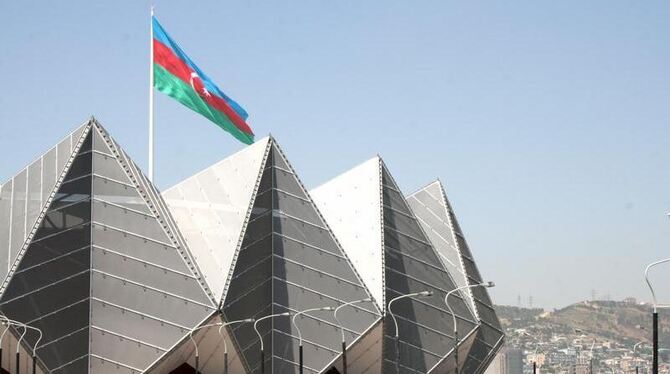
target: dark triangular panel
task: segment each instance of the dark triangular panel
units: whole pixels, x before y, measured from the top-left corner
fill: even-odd
[[[0,298],[0,308],[7,317],[24,322],[43,331],[44,336],[37,351],[38,356],[47,368],[54,373],[82,372],[74,369],[88,355],[88,348],[90,257],[91,181],[92,166],[90,146],[91,138],[89,127],[85,138],[56,193],[41,219],[37,230]],[[31,330],[25,337],[25,342],[32,347],[39,336]]]
[[[40,159],[42,171],[31,165],[25,170],[27,184],[22,187],[29,198],[22,203],[27,208],[22,219],[27,237],[25,246],[17,251],[16,263],[10,270],[0,298],[0,310],[9,317],[42,330],[44,334],[37,350],[38,359],[51,373],[73,373],[94,372],[135,373],[142,372],[216,310],[214,299],[207,289],[158,193],[153,186],[97,122],[90,120],[77,141],[70,140],[54,149],[57,154],[72,149],[74,153],[63,162],[60,157],[48,158],[49,153]],[[46,172],[45,166],[53,168],[63,167],[65,171],[55,179],[55,188],[47,197],[45,208],[36,216],[33,197],[43,199],[44,187],[38,188],[32,172],[53,180],[52,172]],[[23,342],[28,348],[37,342],[38,334],[29,330]],[[27,229],[27,216],[36,217],[36,229]],[[5,255],[9,257],[14,250],[11,244]]]
[[[268,146],[266,159],[251,209],[251,213],[223,306],[226,319],[258,318],[273,313],[296,312],[311,308],[336,306],[344,302],[370,297],[367,291],[276,143],[272,140]],[[302,333],[306,372],[319,372],[338,357],[340,349],[340,334],[331,311],[319,311],[296,319]],[[266,372],[289,373],[298,371],[298,347],[297,332],[287,316],[259,323],[259,329],[264,338],[266,358]],[[378,319],[379,313],[370,302],[342,310],[341,318],[347,323],[346,338],[350,343]],[[259,339],[253,330],[241,327],[232,331],[250,373],[260,370]]]
[[[430,240],[435,246],[448,260],[445,264],[455,279],[460,279],[461,285],[473,285],[482,283],[483,279],[477,267],[472,254],[462,232],[457,219],[441,183],[436,181],[408,197],[408,202],[419,219]],[[502,344],[503,332],[487,290],[483,287],[475,287],[464,293],[479,320],[480,325],[472,346],[472,351],[467,355],[475,362],[479,362],[482,366],[477,370],[483,370],[488,362],[487,357],[495,354]]]
[[[0,286],[0,295],[4,292],[8,280],[7,275],[14,272],[29,243],[41,222],[41,215],[46,207],[50,204],[54,188],[62,179],[65,167],[69,168],[69,164],[74,156],[73,151],[81,147],[82,135],[91,126],[88,122],[71,133],[55,146],[30,164],[20,172],[3,184],[0,193],[0,280],[5,280]]]
[[[202,285],[201,278],[181,241],[170,216],[165,214],[162,208],[162,200],[151,184],[101,126],[96,123],[93,130],[93,147],[92,216],[90,336],[91,371],[102,370],[118,367],[115,372],[142,372],[183,338],[189,331],[211,315],[215,309],[213,298]]]
[[[452,317],[444,301],[447,292],[456,288],[454,280],[442,266],[433,247],[384,164],[382,162],[382,192],[385,276],[385,298],[387,304],[392,298],[411,293],[425,291],[433,291],[433,296],[429,298],[407,298],[399,300],[393,304],[393,311],[398,321],[400,341],[400,372],[427,372],[440,361],[454,345]],[[469,333],[476,327],[475,317],[460,294],[455,294],[449,300],[457,317],[458,329],[462,335]],[[393,324],[386,322],[385,331],[384,358],[384,373],[392,373],[396,371],[396,352],[395,329]]]

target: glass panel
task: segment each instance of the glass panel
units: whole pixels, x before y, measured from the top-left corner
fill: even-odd
[[[429,245],[416,239],[403,234],[403,233],[387,229],[384,232],[384,244],[400,252],[405,253],[413,257],[428,263],[434,264],[438,264],[437,255],[433,252],[433,248]]]
[[[244,247],[250,243],[253,243],[263,238],[272,232],[272,214],[268,213],[271,212],[266,210],[267,214],[261,216],[254,219],[249,222],[247,227],[245,233],[242,246]]]
[[[156,218],[142,214],[99,201],[93,201],[92,206],[94,222],[103,224],[118,229],[126,231],[168,244],[171,242],[161,225]]]
[[[112,155],[112,153],[102,136],[96,128],[92,128],[91,131],[93,135],[92,134],[93,142],[93,149],[96,151]]]
[[[260,373],[260,346],[258,337],[253,328],[249,328],[249,326],[239,325],[240,327],[234,329],[234,336],[238,342],[238,346],[243,350],[241,357],[247,362],[248,367],[252,367],[253,373]],[[271,344],[272,344],[270,331],[271,321],[265,320],[258,324],[258,329],[263,337],[266,360],[265,367],[267,373],[272,373],[270,361]],[[253,312],[258,318],[272,313],[271,305],[265,307]],[[232,320],[232,318],[227,319]]]
[[[71,362],[65,366],[62,367],[55,370],[51,371],[51,374],[75,374],[88,373],[88,364],[89,356],[87,355],[75,361]],[[53,365],[57,367],[57,365]],[[88,344],[85,345],[88,346]]]
[[[63,206],[69,205],[75,202],[90,198],[91,192],[91,177],[89,176],[61,184],[50,205],[50,209],[56,209]]]
[[[494,347],[501,343],[500,340],[503,336],[502,330],[497,330],[492,328],[485,324],[479,324],[479,339],[485,343],[489,348]]]
[[[451,316],[448,312],[447,308],[444,302],[445,293],[437,289],[432,289],[428,286],[398,273],[386,270],[387,294],[386,298],[389,302],[394,297],[410,293],[430,290],[434,292],[434,296],[421,298],[421,303],[416,302],[417,308],[417,315],[410,318],[425,325],[433,327],[441,331],[453,331]],[[449,299],[450,304],[457,316],[473,320],[470,310],[466,305],[463,299],[452,294]],[[462,331],[470,330],[474,326],[473,322],[462,321],[470,326],[463,326]],[[437,321],[433,318],[436,314],[447,320],[445,321]],[[404,299],[396,301],[398,304],[409,303]],[[444,325],[440,322],[447,323]]]
[[[97,153],[93,153],[93,170],[95,174],[103,176],[123,183],[132,184],[130,180],[125,172],[119,163],[116,158],[109,156]]]
[[[317,271],[306,268],[298,264],[288,262],[279,257],[275,257],[274,262],[274,274],[275,276],[317,291],[322,294],[330,296],[342,300],[351,298],[358,299],[365,298],[366,295],[362,286],[357,285],[346,282]],[[278,297],[277,290],[275,290],[274,301],[280,304],[288,306],[303,306],[302,304],[293,300],[287,300]],[[312,307],[309,304],[305,307]],[[318,307],[323,305],[314,305]]]
[[[7,255],[9,251],[9,238],[10,222],[11,218],[10,213],[12,186],[12,181],[10,180],[0,187],[0,278],[4,278],[7,272],[8,267],[7,262]]]
[[[135,188],[106,179],[95,176],[93,178],[93,192],[96,198],[109,202],[127,207],[131,209],[151,214],[150,210],[143,199]]]
[[[40,344],[47,344],[88,326],[89,308],[89,300],[74,304],[67,308],[60,310],[56,313],[44,317],[31,323],[30,325],[41,330],[44,334]],[[28,340],[30,346],[34,345],[35,341]]]
[[[92,168],[92,153],[83,153],[85,154],[80,154],[76,157],[68,170],[67,175],[64,180],[65,181],[73,180],[85,175],[90,175]]]
[[[143,369],[147,367],[161,355],[164,351],[133,341],[126,339],[92,328],[91,331],[91,353],[112,360],[126,364],[133,367]]]
[[[244,269],[236,267],[232,282],[235,282],[236,285],[233,289],[232,284],[226,298],[231,302],[236,300],[256,288],[260,287],[270,279],[272,275],[272,258],[268,256],[264,258],[257,258],[257,262],[250,267]],[[269,298],[262,302],[263,305],[269,302]]]
[[[355,300],[364,298],[366,297],[360,293],[365,292],[353,285],[342,285],[337,298],[326,294],[321,287],[302,287],[287,283],[279,279],[274,279],[273,284],[273,289],[276,305],[280,305],[287,306],[294,310],[303,310],[308,308],[339,305],[337,299],[345,301]],[[372,307],[371,303],[361,303],[356,305],[358,308],[352,306],[341,309],[338,316],[349,329],[360,333],[369,327],[371,323],[379,317],[368,310]],[[324,318],[325,320],[335,321],[329,317]],[[359,308],[365,308],[367,311]]]
[[[264,170],[261,179],[257,192],[257,195],[267,191],[274,187],[273,180],[272,170],[269,168]]]
[[[235,264],[235,268],[236,274],[253,266],[261,259],[269,257],[272,252],[272,234],[268,234],[265,238],[255,242],[241,249],[240,253]]]
[[[25,239],[25,220],[26,198],[27,174],[27,170],[25,169],[14,178],[13,187],[12,212],[11,235],[11,252],[10,261],[14,260],[16,255],[23,244]]]
[[[276,168],[272,169],[274,175],[275,185],[276,188],[290,193],[303,198],[308,198],[299,183],[295,175],[283,170]]]
[[[286,214],[319,226],[324,226],[313,205],[310,201],[302,200],[275,189],[274,194],[274,208]]]
[[[28,193],[27,214],[27,218],[26,222],[27,226],[27,232],[30,232],[35,225],[37,217],[42,209],[41,190],[42,169],[41,164],[41,158],[29,166],[28,171]]]
[[[65,165],[70,158],[72,154],[71,145],[71,140],[69,136],[57,145],[57,169],[59,174],[64,170]]]
[[[128,280],[192,300],[198,301],[206,304],[209,303],[209,299],[200,285],[197,279],[173,272],[165,271],[165,269],[124,256],[96,248],[92,248],[93,258],[92,263],[93,269],[99,270]]]
[[[20,271],[14,274],[3,296],[3,299],[11,299],[35,290],[52,285],[53,283],[87,270],[89,267],[90,259],[88,250],[82,250],[73,252],[65,256],[24,271]]]
[[[59,172],[57,169],[56,160],[56,148],[52,148],[43,156],[42,173],[42,201],[45,202],[54,189],[56,181]]]
[[[425,237],[424,233],[415,219],[393,211],[386,207],[383,208],[384,218],[384,225],[411,237],[427,242],[429,241]]]
[[[174,247],[152,241],[148,241],[143,238],[99,225],[93,224],[93,245],[145,260],[173,270],[187,273],[191,272],[178,252]]]
[[[295,240],[306,243],[310,245],[315,246],[324,250],[338,254],[341,253],[328,230],[306,223],[295,220],[287,217],[282,216],[280,217],[274,217],[274,231]]]
[[[273,335],[273,343],[274,355],[282,359],[275,359],[274,367],[275,373],[291,373],[298,372],[299,366],[299,346],[298,339],[291,337],[276,331]],[[335,350],[328,350],[315,346],[307,341],[303,341],[303,355],[305,368],[311,368],[322,369],[328,363],[334,359],[339,355],[339,349]],[[313,371],[305,369],[306,374]],[[340,345],[338,340],[335,345]],[[302,339],[306,339],[304,333]],[[332,335],[337,337],[337,333]],[[306,329],[301,328],[301,331]]]
[[[434,230],[438,230],[441,236],[451,238],[451,230],[449,226],[449,221],[447,215],[447,207],[441,203],[443,202],[429,195],[426,191],[421,191],[413,196],[413,198],[408,199],[408,203],[417,216],[418,216],[421,211],[421,216]]]
[[[411,345],[419,347],[428,352],[441,356],[445,355],[453,345],[454,341],[453,337],[437,333],[414,323],[403,318],[398,318],[399,335],[403,346]],[[393,325],[389,323],[389,335],[394,336],[395,333]],[[401,353],[405,351],[402,346]]]
[[[44,347],[38,348],[37,352],[40,358],[48,368],[55,368],[65,364],[82,356],[88,354],[89,340],[89,332],[87,328],[83,330]],[[80,366],[76,363],[71,369],[69,364],[65,373],[83,373],[74,370]],[[89,357],[84,357],[86,363]]]
[[[250,220],[252,220],[266,213],[273,208],[272,202],[273,200],[273,190],[268,190],[264,192],[257,194],[254,203]]]
[[[355,283],[359,282],[357,278],[346,259],[336,255],[331,252],[321,251],[283,237],[275,234],[274,247],[274,253],[278,255],[308,266],[334,275],[341,278]]]
[[[396,191],[384,186],[383,191],[383,204],[396,210],[402,212],[406,214],[411,214],[402,195]]]
[[[295,322],[299,326],[303,339],[329,348],[334,351],[339,351],[341,348],[341,337],[339,328],[333,317],[333,311],[314,311],[307,314],[302,314],[296,318]],[[281,331],[285,334],[291,335],[297,337],[298,333],[293,324],[287,318],[286,320],[278,319],[275,324],[274,328]],[[319,307],[329,305],[321,303],[314,307]],[[308,307],[300,307],[300,310],[304,310]]]
[[[0,307],[5,314],[10,318],[21,320],[30,321],[81,301],[89,296],[90,274],[87,272],[65,280],[51,286],[17,299],[7,301],[7,298],[3,296],[2,303]]]
[[[418,261],[405,256],[394,250],[387,249],[385,256],[385,266],[402,274],[405,274],[434,287],[447,291],[455,288],[452,283],[448,281],[449,275],[443,270]]]
[[[56,210],[52,210],[47,213],[40,228],[35,235],[35,240],[39,239],[43,237],[57,233],[65,229],[71,228],[79,226],[90,221],[90,215],[91,211],[90,204],[90,200],[81,202],[66,206]]]
[[[427,373],[430,368],[438,361],[438,358],[428,354],[416,347],[402,343],[401,338],[400,357],[400,373],[405,374]],[[383,364],[383,373],[394,374],[399,372],[396,369],[396,342],[392,323],[386,323],[385,327],[387,335],[384,338],[384,354],[385,360]]]
[[[87,224],[76,229],[68,230],[41,240],[32,242],[21,261],[20,269],[31,267],[65,254],[89,246],[90,242],[90,226]]]
[[[119,374],[137,374],[137,371],[124,367],[112,362],[107,361],[98,357],[90,357],[90,373]]]
[[[272,165],[274,165],[287,170],[290,170],[284,158],[275,144],[274,143],[271,150],[272,160]]]
[[[83,153],[92,150],[92,140],[91,131],[88,131],[84,140],[79,150],[79,153]],[[73,139],[72,137],[73,145],[73,146],[79,142],[81,135],[82,134],[73,134]]]
[[[151,318],[147,318],[129,310],[120,308],[97,300],[91,300],[91,325],[103,329],[157,346],[167,350],[171,346],[184,336],[188,331],[160,321]]]
[[[117,278],[94,271],[92,272],[91,295],[95,298],[157,318],[188,327],[194,326],[208,315],[213,312],[213,308],[202,305],[158,291]],[[150,322],[143,330],[148,334],[149,329],[154,327],[159,322]],[[175,341],[165,341],[158,346],[168,347]],[[118,332],[122,330],[111,330]],[[97,326],[104,327],[102,324]]]

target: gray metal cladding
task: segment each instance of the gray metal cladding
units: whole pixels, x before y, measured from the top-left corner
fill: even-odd
[[[443,301],[447,292],[457,287],[449,273],[443,268],[433,247],[384,164],[381,162],[382,174],[382,196],[386,298],[387,302],[398,296],[421,291],[433,291],[433,296],[429,298],[407,298],[399,300],[393,304],[393,312],[398,320],[400,348],[399,355],[399,372],[427,372],[441,360],[454,346],[452,317]],[[476,327],[475,319],[465,301],[459,295],[455,295],[449,300],[456,315],[459,331],[465,335]],[[394,325],[388,322],[385,327],[385,372],[395,372],[396,350]]]
[[[90,229],[90,186],[82,176],[91,174],[92,166],[85,147],[82,147],[72,163],[77,168],[70,168],[63,179],[62,188],[57,191],[51,204],[46,210],[34,236],[18,266],[14,271],[0,298],[0,309],[7,317],[24,322],[42,330],[44,334],[37,353],[46,368],[55,369],[88,354],[89,297]],[[24,339],[29,346],[34,346],[39,335],[31,330]],[[83,143],[90,139],[90,132]]]
[[[339,313],[348,347],[349,373],[395,373],[397,354],[401,373],[436,373],[454,370],[453,318],[443,300],[447,292],[461,285],[479,283],[482,278],[440,184],[433,184],[405,199],[383,162],[378,157],[355,169],[334,189],[323,194],[319,207],[333,215],[327,223],[274,139],[265,138],[166,191],[164,201],[157,189],[99,123],[92,119],[0,186],[0,281],[0,313],[43,330],[44,334],[36,353],[42,369],[57,374],[101,373],[166,373],[185,362],[194,365],[190,330],[209,323],[262,317],[271,314],[319,308],[372,297],[372,301],[348,306]],[[489,295],[483,287],[450,297],[460,334],[459,363],[464,372],[480,373],[502,343],[502,332]],[[260,372],[260,341],[250,322],[227,327],[220,336],[216,326],[196,333],[203,373],[218,372],[222,362],[222,342],[226,339],[235,372],[256,373]],[[324,373],[341,368],[341,334],[332,311],[313,311],[295,318],[303,339],[305,373]],[[267,373],[297,373],[299,358],[298,330],[289,317],[283,316],[259,322]],[[400,350],[396,352],[395,328],[385,307],[396,296],[432,290],[433,297],[404,299],[393,304],[393,314],[397,316]],[[23,342],[25,351],[37,342],[37,334],[29,330]],[[329,224],[348,249],[343,250]]]
[[[215,310],[213,300],[203,287],[195,267],[189,266],[190,260],[172,228],[169,216],[162,214],[160,198],[120,148],[99,126],[95,126],[93,142],[94,156],[92,160],[96,179],[93,185],[91,272],[91,356],[111,364],[118,363],[125,368],[137,371],[143,370],[167,351],[187,333]],[[110,336],[118,343],[109,346]]]
[[[271,140],[268,146],[250,213],[222,309],[226,320],[261,317],[272,313],[297,312],[307,309],[338,305],[348,301],[367,298],[369,294],[358,276],[275,142]],[[338,357],[341,349],[340,331],[331,311],[317,311],[297,317],[296,321],[302,333],[306,373],[319,373]],[[259,322],[259,327],[265,345],[266,372],[283,373],[298,372],[298,334],[290,318],[285,316]],[[379,312],[372,303],[363,303],[342,311],[341,317],[346,326],[345,335],[350,342],[356,339],[379,318]],[[235,343],[243,359],[247,372],[256,373],[260,371],[259,337],[249,327],[240,327],[232,330]]]
[[[9,317],[41,329],[45,333],[36,353],[40,364],[55,373],[103,372],[108,373],[142,372],[217,309],[214,300],[202,282],[201,277],[155,189],[96,121],[92,120],[3,186],[0,204],[0,224],[15,231],[13,239],[5,228],[2,232],[3,258],[16,261],[1,264],[10,271],[0,297],[0,310]],[[37,334],[29,330],[23,342],[29,347],[36,342]],[[55,183],[55,189],[46,194],[46,187],[36,183],[39,172],[42,182]],[[28,219],[37,220],[35,230],[27,223]],[[28,241],[25,248],[18,243],[26,237]],[[19,187],[23,193],[14,193],[13,187]],[[13,212],[14,203],[23,208]],[[45,206],[38,208],[37,201],[44,202]],[[63,172],[48,170],[63,167]],[[76,152],[65,157],[67,151]],[[74,135],[84,136],[73,140]]]
[[[478,284],[484,282],[465,239],[457,219],[441,183],[436,181],[409,196],[407,200],[420,222],[429,239],[436,249],[445,259],[444,263],[446,267],[460,286]],[[470,349],[462,353],[461,363],[466,369],[476,373],[484,370],[493,355],[497,352],[502,344],[504,334],[487,290],[483,287],[474,287],[462,293],[468,300],[468,304],[477,316],[479,326],[476,332],[471,338]],[[449,359],[453,360],[452,354]]]

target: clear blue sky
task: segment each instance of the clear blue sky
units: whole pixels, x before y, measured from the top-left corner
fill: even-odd
[[[210,77],[249,111],[251,125],[260,136],[271,132],[283,147],[305,183],[310,189],[379,152],[406,193],[414,190],[438,177],[443,180],[484,276],[498,283],[493,295],[498,303],[516,304],[519,293],[525,305],[531,293],[536,305],[553,307],[588,298],[594,288],[600,296],[649,298],[641,275],[647,262],[670,254],[670,168],[670,3],[663,1],[419,1],[283,1],[279,2],[157,1],[157,14],[163,25]],[[0,72],[1,180],[6,180],[93,113],[140,164],[146,166],[149,2],[139,1],[104,1],[31,2],[5,1],[0,4]],[[233,138],[171,99],[157,94],[157,183],[163,189],[243,147]],[[660,293],[670,302],[670,287]]]

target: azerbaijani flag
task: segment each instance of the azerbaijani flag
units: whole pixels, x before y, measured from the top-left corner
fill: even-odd
[[[175,99],[184,105],[207,118],[242,142],[248,144],[254,143],[254,134],[246,121],[248,114],[242,107],[222,92],[193,62],[182,50],[174,40],[170,38],[156,18],[152,16],[153,38],[153,66],[154,88]]]

